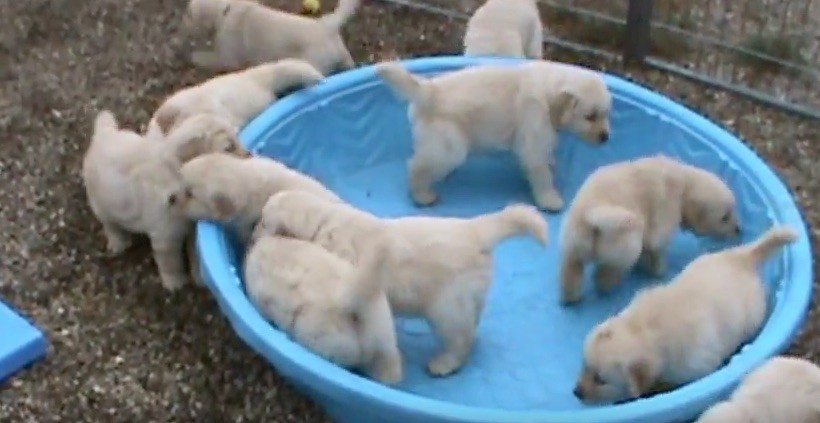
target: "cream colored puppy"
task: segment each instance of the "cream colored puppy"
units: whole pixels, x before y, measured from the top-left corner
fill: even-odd
[[[179,212],[193,220],[216,220],[228,224],[244,243],[249,239],[254,226],[260,217],[265,203],[271,195],[284,190],[302,190],[331,201],[341,201],[338,196],[311,177],[294,170],[279,162],[263,156],[256,156],[246,159],[242,159],[221,153],[214,153],[201,156],[185,164],[180,171],[183,183],[177,196],[181,199],[176,204]]]
[[[387,241],[376,241],[357,267],[319,246],[303,240],[277,236],[256,235],[245,260],[245,288],[254,305],[283,331],[314,352],[343,367],[363,369],[370,377],[387,384],[395,384],[402,379],[402,359],[398,349],[393,318],[382,283],[385,278],[384,266]]]
[[[535,59],[543,59],[543,32],[540,13],[535,0],[487,0],[483,5],[479,7],[468,21],[464,41],[465,55],[471,56],[482,55],[491,55]]]
[[[597,288],[604,292],[610,290],[634,264],[640,261],[651,274],[659,277],[666,270],[664,251],[678,227],[682,226],[699,235],[708,235],[726,239],[737,236],[740,232],[733,193],[724,182],[711,172],[660,155],[598,167],[583,183],[563,221],[560,239],[562,258],[560,281],[562,303],[567,304],[579,301],[581,297],[584,263],[593,262],[597,265],[594,277]]]
[[[784,225],[769,230],[753,242],[696,258],[670,282],[640,291],[624,310],[600,324],[589,333],[584,345],[584,367],[575,390],[576,395],[584,402],[601,402],[634,399],[652,391],[658,385],[676,387],[698,379],[718,369],[745,342],[755,336],[766,317],[767,304],[764,286],[757,269],[774,251],[796,240],[797,233]]]
[[[196,66],[215,71],[231,71],[272,61],[290,58],[301,59],[308,62],[325,75],[354,67],[355,63],[340,34],[341,27],[352,17],[359,5],[359,0],[340,0],[335,11],[316,19],[272,9],[252,0],[190,0],[182,24],[183,29],[195,36],[204,36],[213,40],[213,51],[200,50],[193,53],[191,59]]]
[[[556,211],[563,207],[563,199],[553,184],[552,165],[552,152],[558,142],[558,129],[569,129],[594,145],[608,140],[611,96],[600,75],[593,71],[555,62],[533,61],[514,66],[492,65],[475,66],[428,79],[412,75],[397,62],[376,65],[376,71],[399,96],[409,101],[408,114],[414,138],[414,153],[408,163],[411,195],[417,204],[428,205],[437,202],[438,196],[432,186],[461,164],[472,151],[502,148],[512,150],[518,157],[528,178],[536,204],[545,210]]]
[[[513,204],[501,211],[467,219],[456,218],[410,217],[382,219],[342,202],[332,202],[303,191],[283,191],[271,197],[266,204],[260,221],[270,233],[284,234],[315,243],[354,263],[361,262],[363,252],[370,251],[373,235],[389,236],[396,241],[387,247],[385,273],[390,276],[386,286],[389,301],[394,313],[424,316],[443,343],[443,349],[428,362],[427,369],[433,376],[445,376],[458,370],[466,360],[472,348],[477,327],[492,278],[492,248],[501,241],[513,235],[529,233],[546,246],[548,225],[534,207]]]
[[[242,145],[237,136],[238,128],[225,118],[207,113],[198,113],[184,119],[164,138],[164,142],[168,144],[173,148],[175,156],[183,163],[201,155],[212,152],[221,152],[243,158],[249,158],[251,154]]]
[[[214,132],[212,127],[199,125],[199,119],[195,117],[183,123],[178,131],[173,132],[166,143],[152,142],[131,131],[121,129],[114,115],[106,110],[96,115],[91,142],[83,160],[82,175],[91,210],[102,225],[107,242],[107,249],[110,254],[119,254],[131,244],[131,233],[146,234],[150,238],[154,257],[164,286],[168,289],[177,289],[187,281],[183,251],[183,241],[190,231],[191,225],[188,218],[172,211],[173,196],[182,186],[179,171],[181,159],[191,154],[210,150],[244,152],[236,139],[225,133]]]
[[[729,400],[716,404],[699,417],[696,423],[820,423],[820,368],[807,360],[795,357],[780,356],[772,358],[746,376]]]
[[[287,88],[302,85],[307,86],[314,85],[323,79],[323,75],[305,61],[287,59],[276,62],[264,64],[240,71],[217,76],[195,86],[185,88],[173,94],[163,102],[153,115],[146,131],[146,137],[153,139],[162,139],[173,128],[188,117],[200,113],[208,113],[222,117],[235,127],[240,128],[278,98],[276,94]]]

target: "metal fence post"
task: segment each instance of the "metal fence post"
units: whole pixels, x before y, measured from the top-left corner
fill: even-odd
[[[629,0],[625,30],[623,58],[625,63],[634,64],[642,64],[649,53],[650,47],[652,7],[652,0]]]

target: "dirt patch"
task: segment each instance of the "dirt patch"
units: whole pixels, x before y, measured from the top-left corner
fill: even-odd
[[[298,394],[235,336],[211,297],[203,290],[190,290],[169,296],[161,287],[145,242],[137,245],[120,258],[108,259],[100,254],[104,246],[99,227],[87,206],[78,171],[94,113],[101,107],[113,109],[124,124],[137,129],[146,122],[163,95],[208,76],[192,70],[185,60],[181,42],[173,33],[181,13],[179,1],[166,0],[30,0],[0,5],[0,144],[0,221],[3,225],[0,246],[0,295],[43,326],[52,345],[47,358],[4,384],[0,402],[0,421],[17,422],[78,421],[231,421],[326,422],[320,410]],[[797,119],[718,91],[708,90],[661,73],[641,71],[632,75],[671,96],[685,99],[743,135],[786,176],[815,228],[820,218],[820,179],[815,161],[820,155],[815,122]],[[371,0],[345,30],[347,41],[358,61],[458,52],[463,24]],[[820,320],[815,309],[793,351],[820,360]],[[595,65],[606,65],[552,50],[552,57]],[[298,10],[299,1],[271,1],[290,10]]]

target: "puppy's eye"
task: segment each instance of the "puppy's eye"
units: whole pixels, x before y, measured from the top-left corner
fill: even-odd
[[[596,111],[592,111],[585,116],[585,119],[589,121],[593,121],[597,120],[598,116],[598,114]]]
[[[601,376],[598,372],[594,372],[593,375],[593,382],[597,385],[602,385],[606,384],[606,382]]]
[[[723,223],[727,223],[731,220],[732,214],[732,213],[733,212],[729,211],[722,216],[721,221]]]

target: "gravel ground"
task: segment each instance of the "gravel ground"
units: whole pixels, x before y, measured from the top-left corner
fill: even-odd
[[[104,239],[87,206],[79,175],[82,154],[87,144],[91,120],[98,107],[112,108],[124,124],[136,128],[143,126],[163,95],[208,76],[191,70],[181,54],[173,29],[181,14],[179,0],[28,0],[0,4],[0,170],[0,221],[3,225],[0,255],[0,295],[42,326],[51,342],[47,358],[3,384],[0,396],[0,422],[210,421],[328,422],[320,410],[282,381],[269,367],[238,340],[205,290],[192,290],[170,295],[161,288],[145,241],[117,259],[103,257]],[[637,71],[630,74],[673,97],[684,99],[743,135],[786,176],[815,228],[820,218],[820,179],[815,161],[820,155],[816,122],[798,119],[721,92],[712,91],[657,72]],[[359,61],[458,51],[463,24],[370,1],[346,29],[348,43]],[[815,309],[792,351],[820,362],[820,318]],[[599,66],[604,64],[551,51],[552,57]],[[274,4],[293,10],[299,7],[296,0],[274,0]]]

